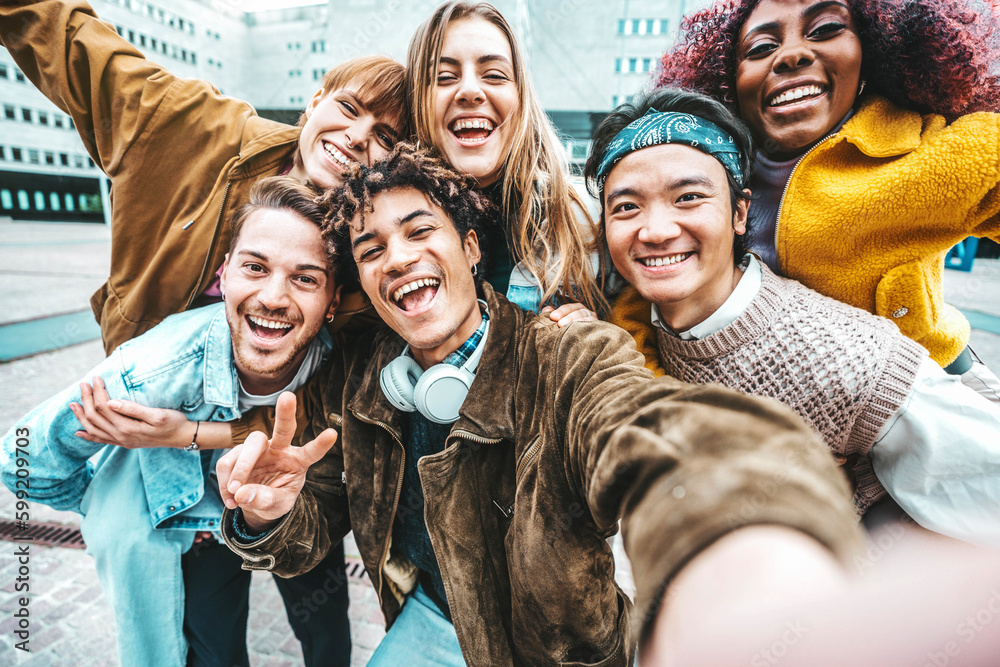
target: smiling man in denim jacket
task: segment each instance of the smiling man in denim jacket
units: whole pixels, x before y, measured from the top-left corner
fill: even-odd
[[[99,445],[81,436],[77,402],[94,400],[88,385],[69,387],[33,410],[5,435],[0,461],[4,485],[14,490],[15,433],[30,432],[31,470],[29,500],[83,514],[82,532],[116,616],[119,653],[122,665],[248,664],[245,636],[249,577],[239,569],[239,559],[204,533],[217,531],[223,507],[212,470],[218,451],[204,451],[229,443],[227,423],[254,406],[273,406],[279,392],[302,386],[330,350],[333,340],[322,324],[339,306],[339,288],[332,251],[319,232],[324,212],[313,189],[285,176],[261,180],[233,221],[233,238],[222,274],[223,303],[172,315],[143,335],[121,345],[91,373],[97,398],[110,395],[180,410],[188,420],[186,447],[153,446],[135,449]],[[346,622],[302,607],[303,602],[325,578],[333,580],[346,610],[347,587],[341,573],[318,572],[314,580],[278,582],[294,629],[303,640],[307,661],[314,652],[327,664],[336,664],[351,647]]]

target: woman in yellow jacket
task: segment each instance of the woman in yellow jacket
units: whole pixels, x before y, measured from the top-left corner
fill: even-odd
[[[723,0],[685,20],[678,45],[664,56],[659,83],[702,91],[728,104],[748,123],[759,147],[749,188],[754,192],[747,243],[773,270],[832,297],[893,320],[904,334],[926,347],[935,361],[993,399],[1000,401],[1000,382],[968,351],[969,324],[956,309],[944,303],[942,285],[943,259],[949,248],[969,236],[1000,239],[1000,114],[1000,79],[990,71],[998,53],[988,27],[997,17],[977,16],[960,2],[933,0],[929,2],[851,0],[845,4],[808,0]],[[649,360],[656,358],[649,327],[649,306],[631,289],[617,303],[611,319],[631,332]]]

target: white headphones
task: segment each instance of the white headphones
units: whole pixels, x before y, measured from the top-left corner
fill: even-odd
[[[450,424],[458,420],[460,409],[475,378],[475,372],[484,349],[489,327],[488,320],[482,338],[468,360],[460,367],[445,363],[440,363],[424,371],[411,355],[409,345],[405,347],[401,355],[385,366],[380,373],[380,386],[387,399],[397,408],[406,412],[418,411],[429,420],[438,424]]]

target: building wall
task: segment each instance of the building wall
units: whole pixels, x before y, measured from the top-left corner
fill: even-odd
[[[266,115],[292,118],[306,106],[328,68],[351,57],[382,52],[404,62],[409,41],[416,28],[438,6],[438,0],[332,0],[320,5],[246,13],[221,0],[92,0],[96,13],[149,58],[181,76],[207,79],[224,94],[247,100]],[[683,13],[706,4],[707,0],[495,0],[494,4],[510,22],[523,44],[537,95],[560,127],[570,159],[579,167],[586,155],[591,131],[609,109],[650,83],[662,52],[669,46]],[[0,52],[0,191],[4,186],[4,172],[36,174],[40,193],[27,192],[30,203],[51,199],[61,186],[67,191],[55,197],[63,201],[70,188],[65,178],[91,179],[96,193],[99,170],[88,155],[69,118],[26,81],[5,50]],[[19,216],[17,192],[0,193],[0,215]]]

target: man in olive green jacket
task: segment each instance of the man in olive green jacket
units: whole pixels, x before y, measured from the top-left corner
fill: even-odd
[[[795,415],[776,403],[709,386],[694,387],[668,378],[653,379],[626,333],[603,322],[577,322],[565,328],[521,310],[474,278],[481,257],[475,227],[486,222],[484,202],[465,180],[434,159],[404,146],[385,161],[348,180],[333,213],[339,253],[352,255],[364,289],[391,330],[342,354],[314,379],[306,400],[311,420],[303,436],[305,447],[290,447],[289,419],[280,420],[272,441],[257,433],[219,462],[219,479],[228,510],[222,521],[225,540],[254,569],[269,569],[286,576],[309,569],[351,528],[391,629],[371,664],[394,664],[384,646],[403,642],[412,665],[446,640],[424,633],[397,637],[408,613],[429,596],[452,634],[454,649],[446,664],[499,665],[581,664],[624,665],[631,661],[630,603],[615,584],[613,558],[606,540],[623,516],[626,543],[637,577],[635,626],[648,627],[666,582],[696,553],[741,527],[770,523],[803,532],[840,558],[851,557],[860,540],[845,481],[821,443]],[[468,373],[468,393],[455,419],[444,415],[457,391],[438,392],[426,378]],[[294,402],[284,397],[279,409],[286,415]],[[421,538],[430,545],[431,559],[419,549]],[[425,536],[412,533],[414,515]],[[422,432],[441,436],[421,442]]]

